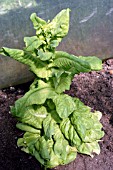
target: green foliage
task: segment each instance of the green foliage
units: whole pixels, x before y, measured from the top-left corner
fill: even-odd
[[[17,144],[23,151],[32,155],[43,165],[47,168],[52,168],[61,165],[67,164],[72,161],[76,158],[77,152],[93,156],[93,152],[94,153],[100,154],[100,148],[98,142],[103,136],[104,134],[101,123],[99,121],[101,117],[101,113],[97,111],[92,113],[90,108],[82,103],[79,99],[70,97],[63,92],[70,89],[70,85],[74,75],[83,72],[88,72],[94,70],[99,70],[102,68],[102,64],[101,60],[96,57],[84,57],[82,56],[78,57],[68,53],[61,51],[55,51],[55,49],[59,44],[63,37],[67,35],[69,27],[69,9],[61,11],[51,22],[49,21],[47,22],[38,17],[34,12],[30,18],[36,30],[36,36],[28,37],[24,37],[25,47],[21,50],[15,49],[11,49],[4,47],[0,50],[0,54],[10,57],[29,66],[32,72],[34,72],[36,78],[32,84],[31,83],[30,89],[24,96],[16,101],[14,106],[10,108],[12,113],[21,123],[17,123],[16,127],[25,132],[22,138],[18,138]]]

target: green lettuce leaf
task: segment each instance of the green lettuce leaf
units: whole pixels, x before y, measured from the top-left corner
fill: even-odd
[[[51,117],[50,114],[49,117],[48,115],[46,119],[45,117],[45,121],[44,119],[43,124],[44,132],[47,138],[49,139],[53,136],[51,135],[54,135],[55,131],[54,127],[56,123]]]
[[[93,70],[97,71],[102,69],[102,60],[97,57],[93,56],[89,56],[83,57],[85,56],[79,56],[80,59],[84,61],[88,62],[91,68],[91,70]]]
[[[66,71],[71,72],[72,75],[73,73],[73,75],[77,73],[83,72],[87,72],[91,71],[91,69],[90,65],[86,61],[79,59],[80,58],[75,56],[62,51],[57,51],[56,50],[54,59],[53,63],[49,66],[55,66]]]
[[[42,62],[41,60],[29,52],[23,51],[24,50],[12,49],[4,47],[0,50],[0,54],[11,57],[12,58],[20,62],[29,66],[30,66],[31,71],[35,73],[38,77],[43,78],[47,78],[52,76],[52,72],[51,70],[47,68],[47,63]]]
[[[72,98],[69,96],[65,94],[61,94],[59,95],[55,95],[57,96],[53,97],[53,102],[55,103],[56,109],[57,112],[60,118],[66,118],[73,112],[75,108],[75,104]]]
[[[23,136],[23,138],[18,139],[17,145],[18,143],[18,145],[24,152],[32,154],[39,162],[47,168],[52,168],[57,166],[60,165],[66,164],[74,160],[76,157],[77,152],[76,147],[73,147],[69,146],[68,142],[64,137],[59,127],[56,123],[54,119],[49,115],[43,122],[44,130],[44,135],[42,136],[40,136],[42,133],[37,134],[29,132],[26,132]],[[54,130],[52,133],[51,129],[55,129]],[[48,137],[49,135],[49,139]]]
[[[32,127],[27,125],[28,124],[18,123],[16,125],[17,128],[23,131],[34,133],[36,133],[40,134],[40,130],[38,130]]]
[[[53,90],[50,86],[49,88],[47,83],[47,87],[38,88],[32,89],[25,94],[22,98],[18,99],[15,103],[15,110],[16,112],[20,112],[26,107],[34,104],[38,104],[40,105],[45,103],[46,99],[49,99],[55,96],[56,94],[54,90],[54,88]]]
[[[71,116],[71,122],[74,127],[79,135],[83,142],[93,142],[100,139],[104,136],[104,132],[100,129],[102,129],[102,124],[99,122],[98,117],[97,115],[96,117],[96,112],[95,110],[95,114],[90,111],[89,109],[90,108],[86,106],[78,99],[75,100],[76,109]],[[78,100],[80,103],[80,104],[78,107]],[[77,104],[76,106],[76,102],[77,100]],[[81,105],[83,106],[80,107],[80,105]],[[98,116],[98,111],[97,114]]]
[[[40,60],[44,61],[49,60],[52,58],[53,54],[53,53],[48,51],[44,52],[42,50],[38,50],[38,53]]]
[[[82,143],[77,149],[79,153],[90,155],[93,159],[95,153],[99,155],[100,153],[100,147],[98,143],[98,141],[93,141],[95,142],[86,143]]]
[[[15,115],[18,119],[20,121],[23,123],[36,128],[39,129],[41,129],[43,124],[43,120],[45,119],[48,114],[48,113],[45,107],[43,106],[36,106],[36,105],[34,106],[30,105],[32,106],[25,107],[25,109],[20,111],[19,113],[19,110],[16,114],[14,111],[12,112],[14,117]],[[26,128],[22,126],[20,128],[23,130]],[[28,131],[27,129],[26,131]]]
[[[27,153],[33,154],[31,153],[33,153],[33,149],[34,147],[33,146],[39,138],[41,136],[37,133],[25,132],[23,136],[23,138],[19,138],[17,142],[17,146],[22,148],[21,149],[21,150]]]
[[[37,13],[32,13],[30,17],[30,18],[33,23],[35,29],[40,29],[40,27],[46,24],[46,21],[40,18],[35,14]]]
[[[42,44],[44,42],[39,39],[38,38],[37,36],[33,36],[31,37],[26,37],[25,36],[24,41],[26,45],[25,51],[26,50],[27,51],[31,51],[32,53],[35,49],[39,48],[40,44],[41,46]]]
[[[70,120],[68,119],[70,118],[65,118],[65,120],[64,118],[60,124],[60,128],[65,137],[69,142],[71,145],[72,146],[74,146],[79,147],[82,143],[82,142],[78,134],[77,135],[77,131],[75,130],[73,125],[72,125]]]
[[[61,93],[65,91],[65,90],[69,90],[70,88],[71,83],[72,81],[72,77],[71,73],[66,72],[62,70],[52,69],[53,75],[52,79],[54,88],[55,88],[55,91],[60,94]]]
[[[49,32],[49,28],[52,35],[53,36],[62,37],[62,38],[67,35],[69,28],[69,13],[70,9],[68,8],[69,9],[65,9],[61,11],[61,12],[57,14],[55,18],[48,24],[46,30],[47,28]]]
[[[89,155],[92,157],[94,156],[94,153],[99,154],[100,152],[100,148],[98,142],[98,140],[91,141],[91,142],[86,142],[82,141],[81,136],[82,135],[79,135],[77,130],[73,124],[72,126],[71,120],[70,122],[69,118],[66,118],[65,120],[64,118],[60,125],[60,128],[65,137],[69,142],[71,146],[75,146],[77,148],[77,152]],[[96,130],[93,132],[96,133]],[[90,137],[89,136],[89,141],[90,141]]]

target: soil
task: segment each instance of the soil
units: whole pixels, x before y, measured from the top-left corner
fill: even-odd
[[[105,132],[105,135],[100,142],[101,151],[100,155],[96,155],[92,158],[86,155],[78,154],[76,160],[71,163],[65,166],[59,166],[52,170],[113,170],[113,112],[113,59],[109,59],[103,63],[103,70],[96,72],[95,71],[88,73],[82,73],[75,76],[72,82],[70,91],[66,91],[69,95],[79,97],[84,103],[92,108],[92,110],[100,110],[103,114],[101,121],[103,125],[103,128]],[[0,90],[0,170],[40,170],[42,169],[39,163],[31,156],[23,152],[16,146],[17,138],[21,136],[22,132],[18,130],[15,126],[17,121],[10,113],[10,106],[14,104],[15,100],[23,96],[28,89],[30,83],[25,84],[14,87],[10,87],[6,89]]]

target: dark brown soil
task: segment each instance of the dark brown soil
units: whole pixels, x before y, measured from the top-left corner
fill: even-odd
[[[101,151],[100,155],[96,155],[93,159],[89,156],[78,154],[77,159],[68,165],[64,166],[60,166],[53,169],[60,170],[113,170],[113,112],[113,59],[111,59],[106,61],[103,65],[103,70],[96,72],[86,73],[84,74],[82,73],[76,76],[73,80],[70,91],[66,92],[72,96],[76,96],[80,98],[85,104],[90,106],[93,109],[101,111],[103,114],[101,121],[103,125],[103,128],[105,132],[105,135],[100,143]],[[20,150],[16,145],[17,137],[20,137],[22,134],[22,132],[15,128],[16,119],[12,117],[9,107],[14,104],[15,100],[23,96],[23,95],[28,89],[29,83],[18,86],[6,89],[0,90],[0,170],[41,170],[40,164],[33,158]]]

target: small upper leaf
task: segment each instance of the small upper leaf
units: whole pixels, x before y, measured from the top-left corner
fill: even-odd
[[[67,35],[69,28],[69,15],[70,9],[68,8],[69,9],[65,9],[63,10],[55,16],[55,17],[48,25],[48,27],[51,31],[51,33],[53,36],[62,37],[62,38]]]
[[[30,17],[30,18],[33,23],[35,29],[38,29],[42,26],[46,24],[46,21],[40,18],[35,14],[37,13],[32,13]]]
[[[53,53],[48,51],[44,52],[42,50],[38,50],[38,53],[40,60],[45,61],[51,59],[51,58],[53,54]]]
[[[33,36],[31,37],[26,37],[25,36],[24,41],[26,45],[26,46],[25,50],[28,51],[29,51],[33,52],[35,48],[36,49],[44,42],[39,39],[38,38],[37,36]]]

